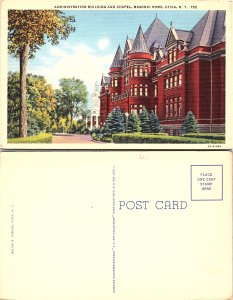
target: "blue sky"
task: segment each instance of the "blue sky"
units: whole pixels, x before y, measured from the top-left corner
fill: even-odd
[[[149,10],[126,11],[114,10],[71,10],[69,11],[63,11],[68,15],[74,15],[76,19],[75,25],[76,31],[70,35],[66,41],[62,41],[56,46],[52,46],[48,43],[36,52],[35,58],[28,61],[28,73],[43,75],[55,88],[59,88],[59,79],[64,77],[69,78],[74,77],[83,80],[87,87],[90,95],[96,81],[100,83],[102,73],[108,76],[109,67],[114,57],[118,45],[120,44],[123,51],[127,33],[130,38],[135,38],[140,23],[144,33],[156,16],[169,28],[171,20],[173,26],[178,29],[185,29],[190,30],[207,11],[189,11],[161,10],[157,11]],[[19,60],[9,57],[9,71],[19,71]]]

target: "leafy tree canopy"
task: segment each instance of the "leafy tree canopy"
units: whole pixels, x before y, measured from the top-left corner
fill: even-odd
[[[60,39],[65,39],[69,36],[70,32],[75,31],[75,27],[71,26],[70,22],[74,22],[75,20],[73,16],[66,16],[62,11],[56,10],[9,10],[8,15],[8,43],[9,53],[13,54],[17,57],[19,56],[25,44],[29,44],[29,58],[32,58],[37,49],[38,49],[45,44],[47,39],[53,45],[58,44]]]

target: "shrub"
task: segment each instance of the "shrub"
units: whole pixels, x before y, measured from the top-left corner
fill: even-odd
[[[21,138],[16,138],[8,139],[8,143],[52,143],[52,134],[46,133],[40,133],[40,134],[33,136]]]
[[[198,131],[198,123],[194,115],[191,111],[189,111],[186,116],[183,122],[181,127],[181,131],[184,133],[197,133]]]
[[[151,113],[149,115],[151,122],[151,132],[155,133],[159,133],[162,129],[160,124],[159,119],[157,115],[157,114],[154,113],[154,111],[151,111]]]
[[[184,134],[184,137],[201,138],[211,139],[220,140],[225,140],[225,134],[219,133],[190,133],[188,134]]]
[[[200,138],[183,137],[175,136],[169,136],[165,134],[147,134],[135,133],[131,134],[125,133],[127,134],[114,134],[113,137],[113,142],[116,143],[136,143],[134,144],[141,143],[163,143],[170,144],[168,143],[177,144],[187,143],[192,144],[200,144],[221,143],[224,141],[208,139]]]
[[[140,120],[141,122],[140,127],[141,125],[141,131],[145,133],[152,132],[151,127],[151,120],[147,110],[144,106],[140,114],[139,115]]]
[[[141,131],[140,122],[140,120],[137,114],[133,111],[129,116],[128,118],[127,127],[127,132],[137,132]]]
[[[112,142],[112,138],[108,137],[102,137],[100,140],[106,143],[111,143]]]

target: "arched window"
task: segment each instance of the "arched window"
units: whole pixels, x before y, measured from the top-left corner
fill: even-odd
[[[143,67],[141,66],[139,66],[139,76],[142,77],[143,75]]]
[[[143,88],[141,83],[140,85],[139,92],[139,96],[143,96]]]

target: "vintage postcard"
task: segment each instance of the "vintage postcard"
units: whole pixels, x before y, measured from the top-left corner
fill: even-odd
[[[84,151],[60,152],[1,152],[1,167],[0,234],[1,238],[0,257],[0,299],[29,300],[107,300],[111,299],[120,300],[232,300],[232,171],[231,167],[232,153],[227,151],[214,152],[200,151],[195,152],[139,151],[122,151],[89,153]]]
[[[131,1],[40,1],[20,1],[2,0],[1,5],[1,144],[3,148],[89,149],[232,149],[232,1]]]

